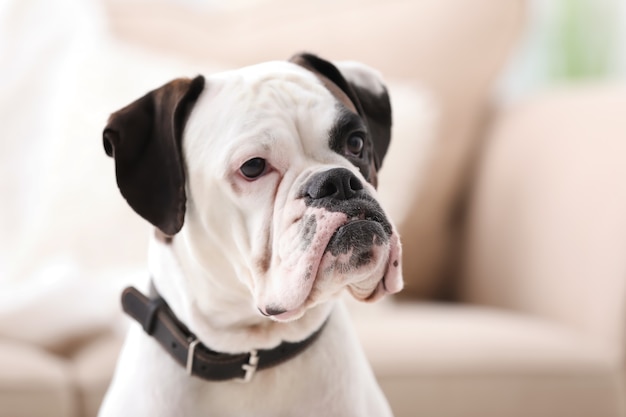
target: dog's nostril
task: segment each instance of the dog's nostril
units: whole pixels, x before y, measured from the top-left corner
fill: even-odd
[[[352,176],[349,181],[349,185],[351,190],[355,191],[359,191],[363,189],[363,185],[361,181],[355,176]]]

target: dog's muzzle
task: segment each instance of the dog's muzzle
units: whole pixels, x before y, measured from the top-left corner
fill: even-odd
[[[402,286],[399,265],[401,254],[398,237],[382,208],[372,194],[372,187],[364,182],[359,176],[347,168],[337,167],[309,174],[298,190],[294,204],[298,208],[299,218],[280,235],[277,247],[281,262],[257,297],[257,307],[261,313],[280,321],[288,321],[302,316],[306,309],[332,298],[345,287],[357,300],[374,301],[384,294],[398,292]]]
[[[314,175],[305,186],[304,198],[307,206],[322,208],[330,212],[340,212],[346,214],[348,221],[336,230],[329,242],[326,250],[334,256],[351,252],[351,265],[357,267],[369,262],[370,246],[386,243],[392,232],[392,228],[379,204],[364,189],[362,182],[354,173],[344,168],[335,168]]]

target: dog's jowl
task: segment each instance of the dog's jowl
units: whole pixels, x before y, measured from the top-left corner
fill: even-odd
[[[149,249],[150,290],[144,293],[129,287],[122,295],[123,309],[139,323],[132,325],[121,353],[116,372],[100,412],[100,416],[388,416],[392,414],[359,345],[342,302],[337,298],[345,289],[360,301],[373,301],[402,289],[401,248],[397,231],[376,198],[377,176],[390,142],[391,110],[387,91],[375,70],[354,62],[332,63],[310,54],[298,54],[289,61],[266,63],[220,74],[172,80],[111,115],[103,135],[105,152],[114,158],[117,185],[132,209],[156,228]]]

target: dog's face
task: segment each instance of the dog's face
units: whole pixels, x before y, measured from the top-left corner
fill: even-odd
[[[391,112],[387,93],[378,76],[367,67],[355,64],[334,65],[311,55],[298,55],[289,62],[272,62],[217,75],[208,79],[174,80],[112,115],[104,134],[105,150],[115,158],[117,179],[121,191],[131,206],[165,235],[185,241],[197,260],[208,270],[223,262],[248,287],[259,313],[281,321],[297,319],[310,307],[333,297],[346,287],[359,300],[374,300],[385,294],[399,291],[402,287],[400,246],[398,234],[376,200],[376,176],[390,140]]]

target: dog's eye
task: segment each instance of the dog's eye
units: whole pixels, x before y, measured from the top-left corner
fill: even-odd
[[[261,176],[265,172],[266,168],[266,161],[262,158],[257,157],[251,159],[247,161],[241,166],[240,171],[246,178],[251,179],[255,179]]]
[[[353,134],[347,139],[345,147],[347,153],[356,156],[360,156],[364,146],[364,140],[361,134]]]

